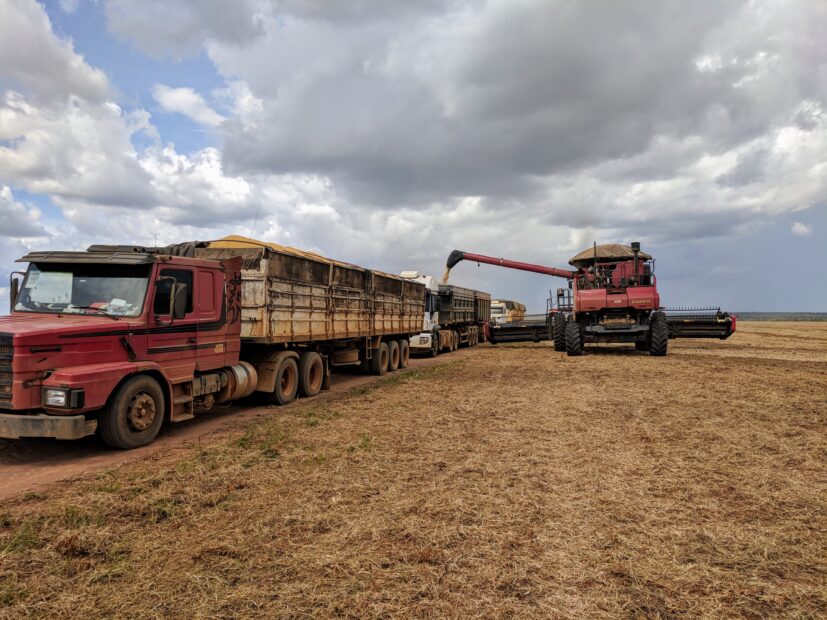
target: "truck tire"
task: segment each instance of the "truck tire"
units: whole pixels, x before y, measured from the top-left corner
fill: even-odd
[[[400,356],[399,343],[395,340],[389,340],[388,343],[388,371],[392,372],[396,371],[399,367]]]
[[[408,367],[410,356],[410,348],[408,339],[400,339],[399,342],[399,368],[403,369]]]
[[[321,356],[316,352],[305,352],[300,358],[298,367],[299,385],[300,392],[302,396],[315,396],[320,392],[324,379],[324,364]]]
[[[294,401],[298,395],[299,383],[299,374],[297,360],[293,357],[286,357],[281,362],[276,372],[274,392],[265,394],[266,401],[272,405],[285,405]]]
[[[658,311],[651,314],[649,324],[649,342],[650,340],[649,352],[651,356],[665,356],[667,352],[668,340],[668,320],[663,312]]]
[[[98,422],[98,426],[102,440],[111,447],[119,449],[131,449],[147,445],[157,437],[165,417],[165,401],[163,391],[156,380],[146,375],[137,375],[126,380],[117,390],[111,398],[109,403],[100,415]]]
[[[566,351],[566,319],[564,314],[558,312],[553,315],[551,323],[552,323],[552,335],[551,333],[555,351]]]
[[[431,344],[430,357],[436,357],[440,352],[440,341],[439,332],[435,331],[432,335]]]
[[[568,356],[580,356],[583,352],[582,334],[580,326],[576,321],[568,321],[566,324],[565,336],[566,340],[566,351]]]
[[[382,342],[379,347],[379,348],[374,351],[374,354],[371,360],[371,373],[375,375],[381,376],[386,374],[388,368],[389,352],[388,344],[386,342]]]
[[[460,345],[460,335],[458,331],[454,331],[453,334],[454,335],[453,348],[454,351],[458,350],[458,349]]]

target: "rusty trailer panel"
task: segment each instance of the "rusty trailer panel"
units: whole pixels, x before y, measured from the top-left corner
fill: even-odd
[[[399,277],[283,247],[247,240],[235,243],[238,237],[209,243],[208,247],[196,250],[199,257],[212,258],[242,257],[242,284],[241,335],[244,340],[270,344],[289,344],[352,339],[386,335],[412,334],[420,332],[425,300],[425,286]]]

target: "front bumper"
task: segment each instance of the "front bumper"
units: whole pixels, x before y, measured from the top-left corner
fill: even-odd
[[[88,420],[82,415],[57,416],[44,414],[24,415],[0,413],[0,438],[11,439],[39,437],[62,439],[78,439],[95,433],[97,426],[97,420]]]
[[[426,332],[411,337],[409,340],[410,348],[412,350],[430,350],[432,347],[432,337],[431,333]]]

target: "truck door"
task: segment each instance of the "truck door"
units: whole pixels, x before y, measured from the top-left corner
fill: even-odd
[[[214,269],[204,269],[196,271],[195,303],[197,316],[196,357],[196,366],[199,371],[210,370],[224,366],[226,357],[226,311],[223,307],[223,291],[224,273]]]
[[[197,315],[193,301],[195,280],[193,270],[187,267],[160,268],[155,285],[155,293],[153,301],[153,313],[159,319],[150,318],[147,341],[147,356],[149,360],[159,363],[166,371],[173,383],[193,378],[196,362],[197,338]],[[184,317],[175,319],[169,313],[170,280],[164,280],[165,276],[175,278],[177,284],[186,286],[186,308]]]

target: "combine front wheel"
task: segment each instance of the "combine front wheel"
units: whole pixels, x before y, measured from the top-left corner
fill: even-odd
[[[654,312],[650,318],[650,332],[649,336],[650,344],[649,351],[651,356],[665,356],[667,352],[668,338],[668,322],[664,312]]]
[[[581,329],[579,324],[574,321],[568,321],[566,324],[565,331],[566,351],[569,356],[580,356],[583,352],[583,342]]]
[[[566,351],[566,317],[561,313],[555,313],[552,318],[552,338],[555,351]]]

